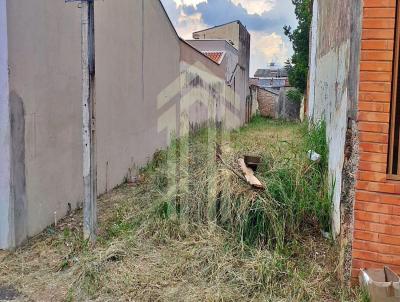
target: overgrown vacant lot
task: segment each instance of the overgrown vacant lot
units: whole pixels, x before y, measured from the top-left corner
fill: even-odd
[[[80,301],[84,300],[105,301],[357,301],[362,299],[342,289],[337,275],[338,249],[330,239],[323,238],[321,230],[329,231],[330,202],[326,173],[326,144],[322,127],[317,127],[308,134],[304,125],[266,120],[258,117],[246,128],[219,136],[214,130],[203,130],[189,138],[178,140],[168,150],[157,153],[151,163],[142,171],[135,184],[125,184],[99,199],[99,235],[97,245],[91,248],[81,237],[81,212],[74,213],[55,227],[51,227],[16,252],[0,254],[0,289],[16,289],[20,301]],[[255,175],[266,185],[266,190],[254,190],[238,176],[237,158],[245,154],[261,155],[263,161]],[[308,161],[306,153],[311,148],[323,155],[319,163]],[[216,158],[216,141],[222,151],[222,161]]]

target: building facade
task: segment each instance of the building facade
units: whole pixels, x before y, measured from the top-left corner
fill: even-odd
[[[250,66],[250,45],[251,37],[245,26],[239,21],[234,21],[229,23],[213,27],[193,33],[193,39],[198,40],[227,40],[232,46],[238,50],[238,63],[234,72],[234,76],[232,79],[231,84],[234,92],[240,100],[240,112],[247,112],[248,102],[250,99],[249,76]],[[246,114],[241,114],[241,123],[246,123]]]
[[[371,268],[388,266],[400,274],[400,184],[398,159],[399,145],[399,96],[398,92],[399,70],[400,2],[396,0],[346,0],[332,1],[314,0],[313,7],[308,105],[308,114],[310,119],[316,121],[323,119],[327,122],[327,136],[330,148],[329,167],[332,184],[334,208],[334,228],[336,236],[340,234],[344,244],[344,257],[352,267],[344,267],[355,280],[361,268]]]
[[[280,119],[292,121],[296,121],[301,120],[301,110],[302,104],[303,103],[289,100],[287,93],[294,88],[289,87],[285,81],[281,83],[284,86],[275,86],[275,88],[263,86],[261,81],[257,78],[250,78],[250,87],[252,99],[252,103],[257,103],[259,112],[261,116],[269,118]]]
[[[254,84],[249,87],[252,93],[252,97],[257,101],[258,105],[258,109],[261,116],[269,118],[278,118],[278,110],[279,92],[272,90],[267,89]]]
[[[286,69],[284,68],[280,68],[275,65],[275,63],[270,63],[270,65],[268,69],[258,69],[254,75],[254,78],[257,79],[258,83],[259,86],[264,88],[275,89],[279,90],[280,88],[289,86],[288,74]]]

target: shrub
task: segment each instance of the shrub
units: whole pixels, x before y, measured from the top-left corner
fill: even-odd
[[[303,94],[297,89],[292,89],[288,91],[287,94],[286,94],[289,101],[294,102],[300,103],[301,102],[303,98]]]

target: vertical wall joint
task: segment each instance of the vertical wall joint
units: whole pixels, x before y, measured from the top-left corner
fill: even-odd
[[[11,166],[10,162],[11,158],[10,150],[11,146],[10,110],[9,97],[9,86],[8,63],[8,45],[7,22],[7,17],[6,0],[0,0],[0,249],[6,249],[14,246],[13,223],[12,219],[11,192]]]

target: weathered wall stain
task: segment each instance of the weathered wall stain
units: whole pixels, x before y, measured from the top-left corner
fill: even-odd
[[[342,43],[349,39],[350,35],[350,13],[353,9],[354,1],[344,0],[337,0],[333,1],[329,0],[320,0],[319,3],[319,38],[318,57],[323,57],[329,52],[334,49],[338,49]]]
[[[224,39],[232,42],[234,47],[238,49],[238,67],[236,71],[235,81],[232,84],[232,88],[237,95],[240,102],[235,105],[240,110],[241,114],[237,116],[240,120],[241,125],[246,122],[246,103],[245,101],[250,94],[249,81],[250,55],[250,45],[251,37],[247,30],[242,23],[238,21],[234,21],[223,26],[218,26],[194,33],[194,37],[202,39]]]
[[[362,11],[362,0],[352,0],[351,19],[352,20],[350,30],[351,34],[350,45],[350,61],[348,77],[349,91],[348,115],[352,120],[356,120],[357,116],[358,100],[359,93],[360,71],[361,45],[362,21],[363,12]]]
[[[25,114],[23,101],[14,91],[10,91],[10,114],[11,136],[11,202],[14,214],[14,235],[15,245],[21,244],[27,237],[27,204],[25,166]]]
[[[279,103],[278,110],[278,117],[283,119],[285,120],[296,121],[300,119],[300,114],[301,102],[293,101],[289,100],[287,96],[288,91],[289,91],[294,88],[288,87],[282,87],[279,93],[278,105]]]

